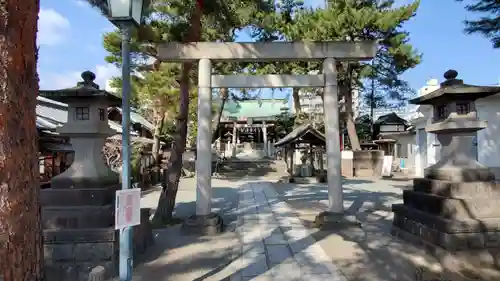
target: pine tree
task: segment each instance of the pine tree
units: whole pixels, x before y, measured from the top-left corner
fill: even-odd
[[[487,38],[490,39],[493,44],[494,48],[500,48],[500,1],[496,0],[473,0],[474,3],[466,6],[466,10],[474,13],[481,14],[480,18],[476,20],[465,21],[465,33],[472,34],[476,33],[481,34]],[[461,2],[465,0],[463,0],[457,0]]]
[[[289,38],[306,41],[343,41],[354,42],[368,40],[378,40],[379,46],[374,63],[338,63],[337,68],[339,75],[339,91],[345,105],[345,121],[353,150],[361,149],[356,131],[352,103],[352,94],[354,90],[362,90],[364,78],[373,78],[384,90],[385,97],[390,97],[392,93],[408,89],[399,77],[405,71],[416,66],[420,61],[421,57],[409,43],[409,34],[401,28],[404,23],[414,16],[419,5],[419,0],[412,4],[397,8],[393,7],[394,1],[390,0],[381,1],[373,0],[337,0],[330,2],[326,9],[303,9],[296,14],[294,24],[283,28],[280,32],[284,34]],[[309,69],[313,67],[319,70],[319,66],[309,64]]]
[[[196,75],[191,71],[192,63],[177,64],[171,63],[161,63],[158,57],[158,47],[165,42],[173,41],[182,42],[205,41],[234,41],[237,30],[249,25],[260,25],[266,12],[273,5],[267,1],[252,0],[234,1],[155,0],[150,9],[150,14],[146,18],[146,24],[140,27],[133,36],[131,44],[133,72],[140,73],[136,79],[135,93],[139,101],[154,100],[158,110],[156,119],[157,131],[162,131],[158,127],[166,123],[165,116],[167,109],[163,105],[170,102],[168,98],[171,94],[162,93],[177,92],[180,98],[174,104],[178,107],[175,111],[175,129],[172,152],[166,168],[167,172],[165,184],[154,219],[156,223],[163,223],[171,220],[182,166],[182,157],[186,144],[188,121],[196,117],[196,111],[190,108]],[[105,60],[120,67],[121,61],[121,39],[118,32],[112,32],[104,35],[104,47],[109,53]],[[222,63],[215,63],[214,72],[220,74],[227,74],[241,69],[240,64]],[[147,77],[152,75],[167,76],[161,79],[163,84],[146,82],[142,77]],[[220,97],[223,104],[230,95],[227,89],[220,89]],[[219,122],[222,109],[221,105],[214,121]],[[170,69],[167,73],[164,69]],[[214,127],[218,127],[217,122]]]
[[[42,233],[39,195],[40,191],[39,180],[38,152],[35,108],[37,103],[38,88],[36,36],[39,7],[39,1],[29,1],[8,0],[0,2],[0,159],[0,279],[7,281],[15,281],[26,280],[35,281],[42,280],[43,271],[42,248]]]

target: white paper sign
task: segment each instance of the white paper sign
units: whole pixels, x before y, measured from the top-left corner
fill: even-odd
[[[115,229],[124,229],[122,228],[138,225],[140,224],[140,202],[141,190],[138,188],[131,188],[133,189],[118,190],[116,191],[115,212]]]
[[[382,176],[385,177],[390,177],[392,173],[392,168],[393,156],[384,156],[382,170]]]

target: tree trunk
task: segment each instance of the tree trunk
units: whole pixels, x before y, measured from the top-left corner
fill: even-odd
[[[213,144],[218,137],[220,129],[219,127],[221,119],[223,112],[223,110],[229,95],[228,93],[228,89],[226,88],[221,88],[220,90],[221,104],[214,119],[213,128],[212,138],[212,142]]]
[[[353,111],[352,91],[347,91],[344,96],[345,98],[346,121],[346,125],[349,138],[352,150],[356,151],[361,149],[359,139],[357,134],[356,129]]]
[[[300,103],[299,88],[293,88],[292,91],[292,95],[294,104],[294,108],[297,116],[302,112],[301,104]]]
[[[43,271],[42,248],[42,238],[39,195],[39,169],[37,155],[37,137],[35,108],[37,103],[36,98],[38,94],[37,57],[36,37],[39,6],[39,1],[6,0],[0,2],[0,142],[0,273],[4,281],[17,281],[24,280],[35,281],[42,280]]]
[[[160,137],[164,122],[165,117],[164,114],[160,114],[155,123],[154,134],[153,144],[152,149],[152,153],[154,165],[157,166],[160,164],[159,149],[160,151]]]
[[[357,77],[354,74],[354,69],[352,64],[346,63],[340,63],[336,66],[339,73],[344,73],[345,78],[340,81],[339,86],[339,96],[344,98],[345,122],[349,139],[351,145],[351,149],[355,151],[357,150],[361,150],[360,144],[356,129],[353,110],[353,99],[352,95],[353,89],[353,83],[355,86]]]
[[[163,188],[153,220],[153,224],[160,225],[172,221],[178,187],[183,165],[183,154],[185,150],[186,143],[189,108],[189,104],[190,72],[192,67],[192,63],[184,63],[182,66],[180,81],[180,98],[179,111],[176,126],[176,132],[174,139],[172,150],[169,161],[166,168],[164,180],[165,180]],[[191,19],[191,25],[186,42],[193,42],[199,40],[201,33],[202,0],[198,0],[195,10]]]
[[[299,93],[300,89],[298,88],[292,88],[292,95],[294,106],[295,111],[294,128],[295,128],[300,124],[302,123],[302,108],[301,106]]]

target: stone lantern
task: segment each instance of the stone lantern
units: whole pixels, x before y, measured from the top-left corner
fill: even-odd
[[[457,78],[458,72],[449,69],[444,75],[445,79],[440,88],[412,100],[413,105],[432,105],[434,113],[432,123],[425,128],[427,132],[435,134],[441,145],[440,161],[424,170],[424,178],[414,179],[413,190],[404,190],[403,195],[404,204],[393,204],[394,219],[392,233],[406,239],[420,243],[437,255],[445,269],[452,272],[460,271],[457,267],[465,267],[471,270],[500,266],[500,225],[500,190],[494,180],[494,175],[488,168],[477,162],[473,148],[473,142],[477,131],[487,128],[487,122],[478,119],[474,100],[500,93],[500,87],[494,87],[467,85]]]
[[[117,133],[108,126],[107,108],[119,104],[121,99],[99,88],[94,82],[95,76],[91,71],[82,72],[82,81],[72,88],[52,91],[40,91],[41,96],[68,104],[68,117],[65,125],[56,130],[60,135],[69,137],[75,153],[73,164],[65,171],[51,179],[51,188],[42,189],[40,195],[44,241],[44,249],[45,265],[44,280],[59,281],[87,281],[91,270],[98,266],[105,267],[106,277],[113,277],[118,271],[118,252],[119,246],[118,231],[114,229],[115,192],[119,187],[119,175],[106,166],[101,152],[106,138]],[[149,209],[141,209],[141,224],[133,227],[134,235],[134,254],[142,254],[153,241],[152,232],[149,220]]]
[[[98,85],[94,82],[95,78],[95,74],[89,71],[84,71],[81,76],[83,81],[78,83],[76,87],[61,90],[49,91],[41,91],[40,95],[47,98],[68,104],[68,114],[67,123],[63,126],[57,129],[58,135],[70,137],[70,141],[75,153],[74,160],[71,166],[64,172],[51,179],[51,188],[81,188],[112,185],[119,183],[119,175],[111,170],[105,163],[102,154],[102,149],[106,138],[117,133],[109,127],[107,110],[109,106],[116,106],[121,104],[121,99],[103,90],[100,90]]]

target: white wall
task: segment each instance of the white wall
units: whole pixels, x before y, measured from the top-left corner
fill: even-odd
[[[488,122],[488,127],[482,130],[477,132],[478,161],[482,164],[492,168],[496,167],[500,167],[500,95],[497,95],[482,99],[476,101],[476,107],[478,111],[478,117],[480,120],[484,120]]]
[[[478,119],[488,121],[488,127],[477,132],[477,146],[472,149],[476,149],[478,162],[492,169],[498,179],[500,179],[500,94],[488,98],[476,100],[475,104],[477,109]],[[423,176],[423,169],[439,161],[440,153],[440,146],[435,134],[428,133],[420,135],[417,133],[417,147],[415,165],[416,165],[415,176],[419,177]],[[419,158],[426,153],[418,146],[420,143],[418,137],[426,135],[427,144],[425,149],[427,154],[426,159]],[[424,122],[431,123],[432,111],[424,114],[425,118],[418,124],[416,124],[417,129],[424,128]]]
[[[431,123],[433,114],[432,108],[428,105],[422,105],[418,107],[416,116],[418,116],[418,120],[413,120],[413,123],[416,129],[415,142],[416,143],[415,150],[415,177],[424,177],[424,169],[437,162],[439,158],[439,151],[440,147],[435,145],[439,143],[435,135],[427,132],[425,130],[426,125]],[[435,79],[430,79],[425,86],[418,90],[419,97],[420,96],[428,94],[440,88],[439,82]]]

